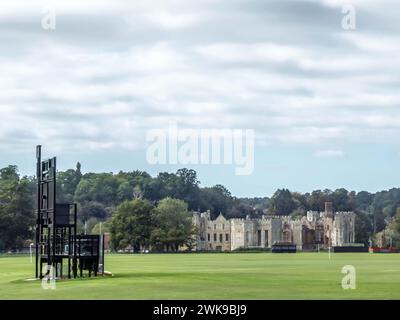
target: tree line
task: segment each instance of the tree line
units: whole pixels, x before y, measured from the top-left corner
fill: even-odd
[[[356,215],[356,241],[367,244],[374,235],[389,230],[393,236],[394,241],[400,245],[398,238],[400,221],[400,187],[374,193],[349,191],[343,188],[334,190],[316,190],[309,193],[292,192],[287,189],[278,189],[271,198],[235,198],[223,184],[210,187],[201,187],[196,171],[184,168],[174,173],[162,172],[154,177],[144,171],[138,171],[111,173],[82,173],[81,163],[77,163],[76,168],[57,172],[57,202],[77,202],[79,215],[78,224],[79,232],[98,233],[100,229],[111,232],[114,249],[128,245],[135,249],[149,245],[168,250],[175,250],[177,245],[190,245],[189,229],[187,223],[191,211],[210,211],[213,219],[221,213],[227,218],[259,217],[263,215],[290,215],[294,217],[304,216],[308,210],[323,211],[325,201],[332,201],[335,211],[354,211]],[[21,246],[23,241],[33,237],[35,220],[35,199],[36,185],[33,177],[20,176],[16,166],[9,166],[0,170],[0,250],[12,250]],[[121,229],[125,220],[137,225],[146,222],[139,236],[135,225],[129,229]],[[176,226],[180,226],[180,230],[169,224],[173,220]],[[186,241],[181,239],[186,235]]]
[[[162,200],[155,206],[151,204],[148,200],[137,199],[130,201],[126,201],[119,206],[110,220],[109,227],[111,234],[111,243],[114,250],[124,250],[128,248],[133,251],[138,252],[150,248],[157,251],[177,251],[182,246],[192,247],[193,243],[193,236],[196,232],[192,222],[192,215],[189,211],[187,205],[184,201],[167,197]]]

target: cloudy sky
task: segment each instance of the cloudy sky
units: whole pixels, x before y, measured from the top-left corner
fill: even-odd
[[[371,191],[400,186],[400,54],[400,2],[387,0],[276,0],[94,1],[36,1],[2,0],[0,6],[0,165],[17,164],[23,174],[34,174],[34,146],[43,143],[47,155],[58,154],[61,169],[72,167],[78,160],[82,162],[84,171],[112,171],[142,169],[154,174],[160,171],[174,171],[181,166],[169,165],[151,165],[146,162],[146,131],[165,127],[174,120],[183,128],[205,129],[210,128],[252,129],[256,131],[255,168],[253,175],[237,177],[232,166],[200,165],[190,167],[197,169],[202,185],[224,184],[237,196],[269,196],[276,188],[285,187],[302,192],[316,189],[345,187],[349,189]],[[356,9],[356,30],[342,29],[343,5],[351,3]],[[43,30],[42,21],[50,11],[56,13],[56,30]]]

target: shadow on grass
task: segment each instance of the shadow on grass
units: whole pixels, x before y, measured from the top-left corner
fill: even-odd
[[[66,278],[62,279],[58,279],[57,282],[71,282],[94,281],[105,281],[121,279],[151,279],[172,278],[176,279],[178,278],[205,279],[203,280],[209,279],[209,274],[193,273],[171,272],[131,272],[127,273],[119,273],[112,276],[105,276],[89,277],[87,276],[82,278],[70,279]],[[10,283],[15,284],[38,283],[42,280],[27,281],[27,278],[10,281]]]

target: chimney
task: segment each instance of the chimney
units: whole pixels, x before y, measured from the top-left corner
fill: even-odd
[[[331,202],[325,202],[325,213],[327,217],[333,217],[333,203]]]

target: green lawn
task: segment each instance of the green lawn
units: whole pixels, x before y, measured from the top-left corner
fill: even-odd
[[[33,277],[34,265],[30,264],[29,257],[0,257],[0,299],[400,299],[400,254],[333,254],[330,261],[327,253],[309,253],[287,254],[255,253],[227,254],[216,254],[123,255],[107,255],[106,260],[106,270],[113,272],[114,277],[100,277],[96,278],[58,281],[56,290],[43,290],[39,281],[29,282],[25,279]],[[357,288],[353,290],[342,290],[341,281],[344,276],[341,272],[343,265],[353,265],[357,271]]]

